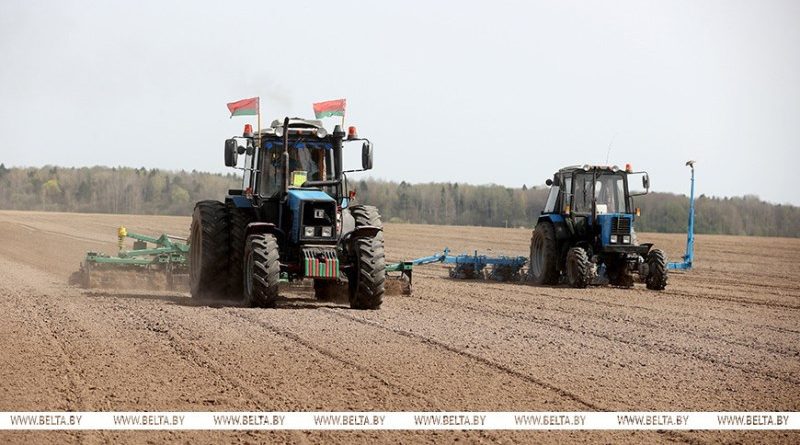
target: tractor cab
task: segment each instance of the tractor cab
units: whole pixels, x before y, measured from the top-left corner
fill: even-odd
[[[635,234],[633,228],[635,213],[632,197],[648,193],[649,187],[649,179],[646,172],[632,172],[629,164],[625,170],[621,170],[615,166],[610,167],[585,165],[569,167],[560,170],[547,183],[552,187],[542,215],[563,215],[571,231],[583,238],[596,238],[596,244],[601,249],[625,251],[625,247],[635,245]],[[632,193],[629,188],[629,177],[641,177],[642,188]]]
[[[354,127],[349,127],[347,135],[338,124],[330,134],[320,121],[287,117],[282,121],[276,120],[267,128],[255,135],[251,125],[245,125],[243,134],[226,140],[224,152],[225,164],[243,171],[242,188],[230,190],[224,201],[204,201],[196,204],[192,228],[192,294],[200,296],[221,295],[257,306],[272,306],[276,301],[280,277],[290,280],[314,279],[315,295],[321,298],[332,295],[336,286],[348,282],[351,307],[376,310],[381,304],[384,290],[383,236],[380,215],[375,207],[353,204],[347,193],[346,173],[372,169],[372,145],[368,139],[359,138]],[[362,169],[343,170],[342,157],[344,145],[355,142],[362,143]],[[226,282],[217,277],[223,273],[230,278]],[[239,155],[245,156],[241,164]]]
[[[651,276],[649,264],[653,252],[660,258],[653,258],[658,277],[651,278],[653,289],[666,284],[666,271],[661,275],[661,265],[665,260],[662,252],[656,249],[651,251],[652,244],[638,244],[634,228],[635,217],[638,213],[633,204],[633,197],[649,193],[649,175],[645,172],[633,172],[629,163],[623,171],[615,166],[599,166],[587,165],[562,168],[546,181],[551,190],[532,237],[530,268],[532,280],[540,284],[556,284],[563,274],[569,282],[577,287],[606,282],[628,288],[633,285],[632,273],[637,272],[642,276]],[[641,188],[637,185],[631,189],[631,184],[641,181]]]

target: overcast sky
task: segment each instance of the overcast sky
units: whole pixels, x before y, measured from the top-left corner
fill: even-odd
[[[540,184],[562,165],[604,162],[611,142],[609,163],[649,170],[653,190],[688,194],[688,159],[697,159],[698,193],[720,196],[755,194],[771,202],[800,204],[800,194],[790,180],[800,162],[800,1],[623,1],[347,2],[58,1],[0,0],[0,161],[8,166],[97,165],[223,171],[223,139],[238,133],[251,117],[229,117],[225,103],[260,95],[265,124],[282,115],[313,117],[311,102],[347,97],[347,121],[375,143],[375,169],[364,176],[414,182],[447,181],[515,186]],[[325,120],[329,129],[339,120],[332,118]]]

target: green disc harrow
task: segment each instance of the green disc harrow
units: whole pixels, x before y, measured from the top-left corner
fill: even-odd
[[[74,274],[70,281],[85,288],[139,288],[173,290],[187,290],[189,279],[188,257],[189,247],[185,238],[164,234],[154,237],[128,232],[125,227],[118,227],[118,252],[116,256],[91,251],[86,254],[79,271]],[[129,250],[125,249],[124,242],[127,237],[133,240],[133,248]]]

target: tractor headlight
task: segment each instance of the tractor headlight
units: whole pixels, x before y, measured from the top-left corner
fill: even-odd
[[[313,237],[315,231],[313,226],[305,226],[304,229],[304,236],[307,237]]]
[[[316,132],[316,136],[319,138],[323,138],[327,136],[327,132],[325,128],[319,127]]]
[[[321,232],[321,236],[324,237],[328,237],[328,238],[332,236],[332,227],[328,226],[324,227],[322,227]]]
[[[617,242],[617,237],[613,235],[609,238],[609,243],[612,244],[616,244]]]
[[[631,240],[631,239],[630,235],[624,235],[622,238],[622,243],[625,244],[630,244]]]

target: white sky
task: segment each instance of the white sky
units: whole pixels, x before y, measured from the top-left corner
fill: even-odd
[[[756,194],[769,201],[800,205],[800,197],[788,179],[800,160],[800,1],[623,1],[347,2],[58,1],[0,0],[0,161],[9,166],[122,165],[223,172],[223,139],[238,133],[250,117],[230,118],[224,103],[260,95],[265,124],[284,115],[311,117],[311,102],[347,97],[347,121],[376,144],[373,177],[414,182],[448,181],[515,186],[540,184],[562,165],[605,162],[608,145],[613,140],[609,163],[649,170],[653,190],[688,193],[687,159],[697,159],[698,193],[722,196]],[[337,118],[325,120],[330,128]]]

